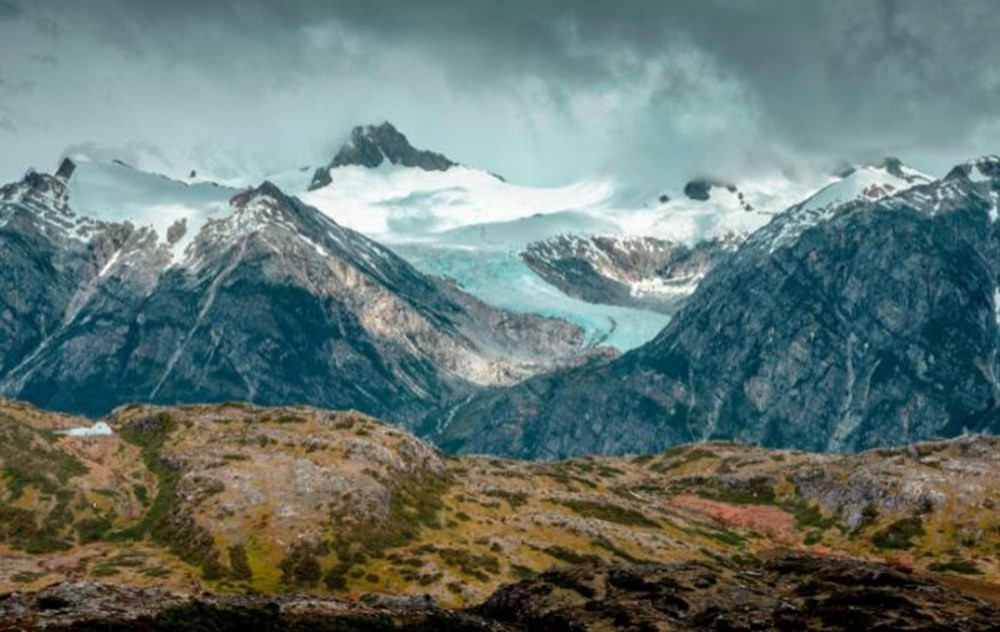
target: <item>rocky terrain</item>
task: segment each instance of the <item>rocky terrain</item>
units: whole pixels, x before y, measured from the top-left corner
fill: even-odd
[[[958,166],[943,180],[913,186],[883,197],[884,190],[843,204],[837,191],[827,191],[773,219],[707,275],[682,310],[653,341],[611,362],[543,376],[520,385],[477,397],[455,411],[437,439],[449,449],[548,458],[591,453],[626,453],[709,439],[731,439],[769,446],[828,451],[854,451],[883,445],[900,445],[929,437],[1000,431],[998,405],[1000,234],[997,229],[1000,159],[989,157]],[[866,191],[871,173],[859,172],[852,183]]]
[[[0,600],[0,629],[166,631],[198,629],[208,631],[332,630],[374,631],[387,630],[436,631],[670,630],[713,631],[746,630],[844,630],[981,631],[996,630],[1000,606],[933,580],[875,564],[826,557],[777,553],[758,558],[753,556],[667,564],[589,564],[552,570],[498,590],[481,605],[465,610],[448,610],[428,598],[401,599],[372,595],[353,600],[303,595],[180,595],[157,589],[138,589],[95,583],[61,583],[31,594],[17,593]]]
[[[631,237],[563,235],[531,244],[521,253],[522,259],[542,278],[568,295],[590,302],[650,309],[670,314],[677,312],[708,271],[737,248],[740,239],[735,237],[705,240],[691,246],[649,237]]]
[[[353,129],[349,140],[326,166],[317,169],[309,188],[316,189],[329,185],[332,181],[330,170],[340,167],[353,165],[376,169],[386,161],[393,165],[418,168],[429,171],[443,171],[458,165],[441,154],[426,150],[418,150],[412,147],[406,137],[389,122],[384,122],[379,125],[358,126]]]
[[[0,594],[0,618],[39,611],[32,604],[48,594],[73,602],[74,591],[94,591],[127,600],[154,588],[174,595],[161,606],[183,605],[206,590],[221,595],[221,608],[266,606],[266,601],[226,601],[229,594],[307,592],[356,600],[362,594],[392,595],[408,608],[425,595],[447,609],[486,603],[478,613],[494,626],[572,616],[595,626],[641,592],[654,601],[626,616],[638,626],[661,604],[660,616],[682,624],[680,613],[757,612],[752,616],[813,616],[803,599],[876,599],[857,582],[830,577],[900,576],[911,584],[869,586],[873,591],[907,589],[896,614],[870,612],[873,622],[901,618],[985,607],[935,583],[939,581],[993,600],[1000,575],[1000,520],[994,506],[1000,481],[1000,438],[970,437],[848,456],[772,450],[722,443],[680,447],[659,454],[537,462],[446,456],[401,430],[357,414],[302,408],[262,408],[239,404],[168,408],[131,405],[106,418],[112,434],[74,437],[66,432],[90,422],[6,401],[0,407],[0,508]],[[700,593],[662,583],[663,573],[684,584],[710,573],[721,587]],[[807,556],[787,568],[770,562],[775,548]],[[43,616],[98,616],[82,606],[64,606]],[[622,573],[640,574],[609,593],[599,586]],[[140,608],[132,615],[158,616]],[[520,603],[522,612],[503,612]]]
[[[266,183],[240,193],[209,184],[187,185],[115,164],[74,164],[67,160],[55,176],[32,172],[22,181],[0,189],[0,245],[6,270],[0,286],[0,393],[57,409],[97,416],[130,401],[175,402],[238,400],[271,404],[309,402],[317,405],[357,409],[404,424],[413,423],[445,401],[463,399],[483,385],[510,383],[577,358],[584,350],[584,331],[561,320],[493,309],[450,283],[422,274],[390,251]]]

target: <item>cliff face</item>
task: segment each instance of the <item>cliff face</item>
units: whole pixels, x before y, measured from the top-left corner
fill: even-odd
[[[798,449],[848,451],[903,443],[926,437],[1000,430],[998,364],[1000,344],[1000,231],[996,222],[1000,180],[996,175],[1000,158],[985,158],[956,168],[948,177],[874,201],[862,200],[840,205],[794,207],[749,238],[734,255],[723,260],[705,279],[680,313],[655,340],[613,362],[566,371],[478,397],[459,409],[439,439],[453,449],[534,457],[638,452],[683,442],[720,438]]]

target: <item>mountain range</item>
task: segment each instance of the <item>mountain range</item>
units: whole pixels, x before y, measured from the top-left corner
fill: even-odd
[[[262,184],[240,188],[205,181],[205,175],[177,180],[124,165],[68,157],[53,175],[34,172],[0,190],[0,242],[9,272],[0,283],[0,394],[58,410],[98,416],[122,404],[242,401],[270,405],[305,403],[372,414],[415,430],[450,450],[538,458],[647,452],[680,443],[726,439],[776,447],[846,451],[995,429],[998,266],[996,236],[997,159],[988,157],[959,166],[938,181],[891,158],[816,178],[774,177],[735,182],[696,177],[677,190],[641,193],[595,179],[559,188],[523,187],[411,144],[387,123],[356,128],[334,159],[314,169],[297,168]]]
[[[1000,430],[997,371],[1000,342],[1000,233],[997,228],[1000,158],[986,157],[959,166],[937,182],[917,177],[913,186],[886,195],[843,203],[828,190],[774,218],[707,274],[685,306],[655,339],[611,362],[542,376],[513,387],[475,397],[453,414],[438,441],[450,449],[549,458],[588,453],[630,453],[684,443],[724,438],[760,445],[831,451],[849,451],[910,442],[924,438]]]
[[[507,383],[588,354],[582,329],[561,320],[494,309],[446,281],[424,275],[389,250],[284,193],[270,182],[241,192],[207,184],[187,184],[133,170],[124,164],[79,163],[66,159],[54,176],[31,172],[23,180],[0,190],[0,242],[8,272],[0,283],[3,336],[0,360],[0,392],[51,408],[97,415],[134,401],[184,402],[237,400],[276,403],[310,401],[338,408],[356,408],[404,423],[419,418],[441,402],[464,397],[479,385]]]
[[[938,180],[890,158],[812,176],[771,175],[731,181],[710,173],[673,186],[630,187],[596,178],[561,187],[525,187],[412,144],[386,122],[357,128],[332,159],[250,183],[148,173],[127,164],[67,156],[52,175],[31,170],[0,194],[0,560],[0,630],[655,630],[995,630],[1000,610],[1000,523],[996,513],[1000,419],[1000,157],[988,156],[960,164]]]

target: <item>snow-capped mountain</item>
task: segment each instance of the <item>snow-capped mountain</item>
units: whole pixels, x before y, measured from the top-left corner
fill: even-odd
[[[842,205],[856,201],[877,201],[915,186],[932,182],[932,177],[904,165],[897,158],[888,157],[880,162],[859,166],[844,173],[842,178],[828,185],[794,206],[754,238],[759,240],[770,239],[770,247],[775,248],[784,242],[794,239],[805,230],[827,219]]]
[[[575,282],[565,275],[545,270],[539,258],[521,257],[534,242],[575,238],[618,240],[620,251],[650,239],[666,242],[668,248],[680,255],[691,250],[708,250],[713,242],[727,245],[715,254],[720,255],[779,211],[811,194],[829,179],[800,181],[786,177],[758,178],[738,185],[712,186],[696,200],[684,194],[683,188],[639,191],[622,188],[609,179],[591,179],[559,187],[519,186],[488,172],[466,166],[437,153],[411,147],[405,136],[389,124],[354,128],[350,139],[331,161],[319,169],[301,199],[339,222],[386,244],[424,272],[449,277],[481,299],[504,308],[565,318],[584,327],[591,338],[627,350],[648,340],[667,323],[674,299],[692,290],[700,273],[679,272],[675,277],[639,277],[634,271],[621,270],[630,279],[625,296],[617,289],[603,295],[570,285]],[[595,283],[617,285],[622,279],[597,279]],[[652,298],[652,302],[630,298],[632,293]]]
[[[664,195],[663,206],[675,205],[675,209],[647,228],[652,234],[690,235],[691,219],[700,216],[707,231],[690,243],[663,238],[610,235],[590,236],[564,235],[531,243],[521,254],[534,271],[566,293],[593,302],[642,307],[672,314],[680,308],[712,267],[729,255],[756,230],[758,234],[780,233],[774,242],[789,237],[820,221],[838,205],[855,200],[876,200],[917,185],[931,182],[931,178],[890,157],[880,162],[851,168],[835,176],[833,181],[803,200],[791,205],[791,212],[773,214],[773,204],[786,202],[798,187],[771,185],[765,188],[761,182],[752,181],[743,186],[759,194],[747,194],[737,185],[710,179],[691,180],[684,186],[684,197],[679,203]],[[783,192],[781,196],[762,197],[761,190]],[[766,200],[761,210],[754,206]]]
[[[455,410],[438,440],[453,449],[552,458],[574,454],[646,452],[677,443],[722,439],[809,450],[848,451],[907,443],[929,437],[1000,431],[1000,176],[1000,157],[990,156],[957,166],[945,178],[927,183],[920,174],[904,172],[902,179],[885,166],[844,179],[844,187],[868,193],[841,203],[794,207],[757,232],[707,274],[682,311],[654,340],[612,362],[537,377],[517,386],[477,397]],[[886,193],[886,179],[902,180],[908,188]],[[878,191],[871,188],[873,174],[881,178]]]
[[[338,408],[355,408],[401,422],[414,422],[441,401],[466,396],[481,386],[509,383],[577,358],[585,349],[584,331],[563,321],[510,313],[488,306],[445,281],[423,275],[391,251],[282,192],[270,182],[242,192],[210,184],[189,184],[135,170],[123,164],[76,163],[66,160],[55,175],[31,172],[21,181],[0,189],[0,245],[6,268],[0,286],[0,393],[52,408],[100,414],[121,403],[240,400],[264,403],[309,403]]]
[[[441,154],[425,150],[418,150],[411,146],[406,137],[387,121],[378,126],[355,127],[348,142],[344,145],[329,164],[316,170],[309,187],[312,190],[328,186],[332,181],[331,170],[346,166],[358,166],[370,168],[376,168],[385,163],[429,171],[444,171],[459,165]]]

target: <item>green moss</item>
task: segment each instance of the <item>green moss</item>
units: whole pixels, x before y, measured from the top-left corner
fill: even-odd
[[[323,574],[324,584],[335,591],[346,588],[348,574],[354,566],[363,564],[366,558],[384,558],[386,550],[403,546],[415,539],[423,528],[441,528],[438,515],[443,508],[443,496],[451,485],[450,477],[426,474],[400,478],[387,479],[382,481],[390,491],[390,502],[388,516],[381,520],[376,519],[349,523],[346,516],[335,514],[331,516],[333,537],[330,546],[336,552],[337,562]]]
[[[565,547],[558,545],[552,545],[542,549],[543,552],[556,559],[567,563],[576,565],[581,564],[591,564],[600,562],[600,558],[591,554],[582,554]]]
[[[661,526],[640,512],[609,503],[572,499],[562,499],[555,502],[572,510],[579,515],[628,526],[634,526],[654,528]]]
[[[4,463],[3,474],[11,501],[20,498],[28,487],[34,487],[44,494],[54,494],[65,486],[72,477],[85,475],[89,469],[76,457],[64,451],[57,446],[58,435],[51,431],[38,429],[27,426],[9,417],[0,415],[0,459]]]
[[[873,534],[872,539],[873,545],[880,549],[903,550],[913,548],[914,544],[912,540],[918,537],[922,537],[925,533],[921,520],[915,517],[906,517],[898,520]]]
[[[475,554],[465,549],[453,548],[436,548],[435,552],[442,560],[446,564],[458,569],[464,574],[483,582],[500,573],[500,563],[498,558],[490,554]]]
[[[517,509],[528,503],[528,494],[521,492],[515,492],[502,489],[491,489],[483,491],[483,495],[503,499],[510,505],[511,509]]]
[[[75,524],[75,529],[77,533],[77,541],[81,544],[85,544],[101,540],[107,532],[111,530],[113,525],[111,519],[106,516],[97,517],[81,520]]]
[[[289,585],[305,587],[314,587],[323,576],[323,571],[317,556],[323,553],[321,547],[304,542],[298,542],[293,546],[288,555],[278,565],[282,572],[282,582]]]
[[[530,568],[522,565],[515,564],[511,564],[510,569],[513,576],[519,580],[524,580],[529,579],[535,576],[536,572]]]
[[[591,542],[594,546],[605,550],[613,554],[618,558],[631,563],[641,564],[642,563],[648,563],[649,561],[634,556],[616,546],[610,541],[603,537],[597,537]]]
[[[10,578],[14,583],[31,583],[46,576],[48,574],[44,572],[37,572],[24,571],[13,574]]]
[[[230,571],[230,577],[235,580],[251,580],[253,576],[249,563],[246,548],[242,545],[238,544],[229,547]]]
[[[120,570],[117,566],[106,564],[100,564],[91,569],[90,574],[92,577],[101,578],[113,576],[119,574]]]
[[[133,492],[138,501],[144,506],[148,506],[149,503],[148,492],[147,488],[143,485],[137,483],[133,485]]]
[[[766,477],[755,477],[745,480],[738,479],[728,481],[726,483],[714,482],[707,483],[696,491],[697,495],[707,499],[733,504],[777,504],[777,499],[774,490],[774,483]]]
[[[179,468],[164,458],[161,452],[170,435],[177,427],[177,423],[169,413],[162,412],[151,416],[133,421],[120,431],[119,435],[125,440],[140,447],[143,460],[149,470],[158,478],[158,493],[140,522],[131,528],[109,536],[118,539],[140,539],[148,537],[165,546],[184,561],[201,568],[204,578],[211,580],[220,579],[227,575],[227,570],[219,560],[219,553],[214,546],[214,540],[209,532],[197,524],[193,516],[183,510],[178,496]]]
[[[744,546],[746,542],[746,538],[738,533],[727,529],[720,529],[716,530],[699,530],[695,532],[727,546],[734,547],[740,547]]]
[[[799,529],[804,529],[813,528],[821,530],[826,530],[836,525],[837,521],[832,517],[824,516],[818,506],[810,504],[806,504],[804,500],[785,507],[791,510],[796,520],[796,524]]]
[[[928,570],[934,572],[962,574],[965,575],[979,575],[984,574],[974,561],[962,559],[953,559],[942,562],[934,562],[928,566]]]

